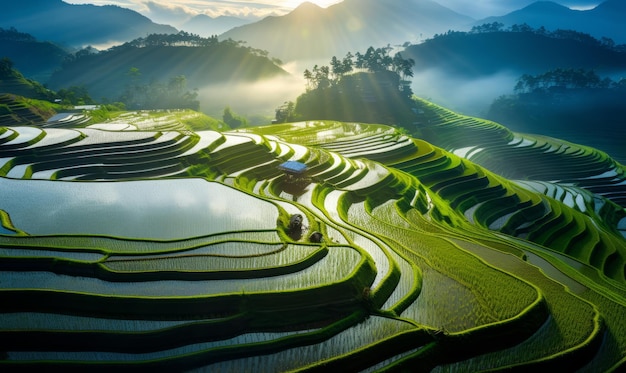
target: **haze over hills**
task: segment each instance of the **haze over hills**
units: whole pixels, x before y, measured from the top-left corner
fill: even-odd
[[[606,37],[611,38],[618,44],[626,43],[626,29],[623,25],[626,18],[626,2],[619,0],[607,0],[593,9],[581,11],[571,9],[551,1],[539,1],[521,9],[499,17],[491,17],[476,21],[476,25],[487,23],[498,22],[502,23],[506,26],[525,23],[535,28],[543,26],[548,30],[569,29],[587,33],[597,38]]]
[[[184,76],[190,89],[201,89],[205,86],[228,83],[232,89],[239,84],[250,83],[260,80],[287,75],[285,71],[264,56],[256,54],[248,48],[242,47],[231,41],[219,42],[215,39],[197,39],[192,36],[178,34],[182,36],[176,41],[169,41],[167,36],[156,35],[147,38],[143,38],[100,52],[78,56],[72,61],[65,63],[62,68],[54,73],[48,82],[51,89],[58,89],[71,86],[84,86],[94,99],[117,100],[129,86],[141,86],[159,82],[165,83],[172,78]],[[222,108],[228,104],[221,102]]]
[[[268,17],[260,21],[233,29],[221,35],[221,39],[245,40],[249,45],[269,51],[271,55],[286,61],[302,59],[324,58],[356,51],[372,46],[401,44],[408,41],[413,42],[450,29],[466,29],[473,20],[469,17],[457,13],[430,0],[389,0],[385,1],[367,0],[347,0],[324,9],[307,1],[286,16]]]
[[[221,34],[235,27],[241,26],[250,23],[250,21],[236,17],[230,16],[224,16],[212,17],[205,14],[197,14],[178,27],[185,31],[200,35],[200,36],[207,37]]]
[[[31,34],[40,40],[48,40],[74,47],[80,47],[88,45],[117,44],[153,33],[163,33],[168,34],[178,32],[173,26],[155,24],[146,17],[134,11],[117,6],[74,5],[66,3],[60,0],[22,0],[3,3],[0,15],[0,27],[7,28],[13,27],[23,32]]]

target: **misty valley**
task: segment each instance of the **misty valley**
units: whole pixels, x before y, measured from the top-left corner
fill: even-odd
[[[626,31],[626,6],[620,1],[518,1],[500,5],[449,0],[354,0],[281,3],[199,2],[138,2],[28,0],[3,5],[0,15],[0,370],[259,372],[450,372],[503,371],[620,372],[626,363]]]

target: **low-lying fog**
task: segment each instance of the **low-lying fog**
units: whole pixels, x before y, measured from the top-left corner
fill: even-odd
[[[289,101],[295,102],[298,96],[305,92],[306,84],[303,75],[304,69],[312,69],[315,64],[321,65],[329,63],[326,61],[305,61],[287,63],[281,67],[291,75],[242,84],[224,83],[203,87],[198,90],[198,96],[201,111],[217,119],[221,119],[225,107],[229,106],[235,114],[249,118],[253,116],[263,116],[274,119],[276,108],[280,107],[284,102]]]
[[[515,85],[521,74],[516,72],[502,72],[492,75],[475,79],[469,79],[462,77],[449,75],[439,69],[417,72],[412,79],[412,88],[415,95],[462,114],[474,116],[484,116],[495,99],[502,95],[512,94]]]
[[[292,75],[243,84],[233,84],[225,83],[203,87],[198,90],[198,97],[200,101],[200,110],[216,118],[221,118],[225,107],[229,106],[233,112],[244,117],[259,116],[273,118],[275,114],[275,109],[287,101],[296,101],[297,97],[305,92],[306,84],[303,75],[305,69],[312,70],[315,65],[321,66],[328,65],[328,61],[323,60],[317,61],[304,61],[288,63],[282,67]],[[469,80],[463,77],[451,76],[440,70],[429,70],[416,73],[412,80],[412,87],[415,94],[419,97],[424,98],[450,109],[464,114],[478,116],[484,115],[493,101],[498,97],[504,94],[511,94],[518,78],[521,74],[513,72],[504,72],[478,79]]]

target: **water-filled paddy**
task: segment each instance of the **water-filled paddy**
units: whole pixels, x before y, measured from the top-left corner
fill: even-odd
[[[275,229],[279,210],[272,204],[218,183],[198,179],[87,183],[83,182],[40,181],[0,179],[1,209],[7,212],[16,227],[32,235],[74,234],[83,235],[102,235],[137,238],[168,239],[184,238],[230,231]]]

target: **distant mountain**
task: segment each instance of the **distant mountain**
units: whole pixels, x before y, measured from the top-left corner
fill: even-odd
[[[475,25],[487,23],[499,22],[507,26],[525,23],[532,27],[537,28],[544,26],[547,30],[566,29],[587,33],[597,38],[606,37],[612,38],[618,44],[626,43],[626,28],[624,24],[626,20],[626,3],[622,0],[607,0],[593,9],[584,11],[573,10],[551,1],[542,1],[536,2],[524,8],[499,17],[491,17],[477,21]]]
[[[235,27],[242,26],[251,22],[237,17],[227,16],[220,16],[214,18],[204,14],[200,14],[193,17],[180,26],[182,30],[206,37],[221,34]]]
[[[244,40],[251,46],[269,51],[271,55],[286,61],[301,59],[325,58],[335,55],[343,55],[348,52],[363,51],[370,46],[380,47],[389,44],[401,44],[407,41],[413,42],[452,29],[465,29],[473,22],[471,18],[457,13],[430,0],[347,0],[324,9],[310,2],[305,2],[285,16],[271,16],[254,23],[235,28],[221,35],[220,39]]]
[[[436,37],[421,44],[408,47],[402,55],[406,58],[413,58],[416,62],[414,71],[423,71],[431,69],[439,69],[447,73],[472,78],[503,72],[509,72],[520,75],[541,73],[557,68],[591,69],[601,73],[626,72],[626,52],[609,48],[593,38],[581,40],[573,38],[554,37],[536,32],[519,32],[501,31],[480,33],[454,32]]]
[[[65,63],[62,69],[54,73],[47,85],[54,90],[72,86],[83,86],[95,100],[104,99],[117,100],[128,87],[146,85],[156,82],[167,84],[170,79],[180,76],[185,76],[189,89],[199,89],[212,84],[228,82],[234,84],[255,81],[288,74],[266,57],[252,53],[248,48],[242,47],[231,41],[218,42],[209,40],[205,46],[193,46],[188,43],[184,46],[177,46],[178,42],[167,45],[160,44],[153,38],[142,46],[135,46],[141,42],[134,41],[99,53],[82,55],[70,62]],[[134,75],[131,70],[135,70]]]
[[[0,28],[0,57],[8,57],[19,71],[27,77],[40,81],[46,81],[54,70],[58,68],[69,53],[67,50],[53,43],[39,41],[31,35],[26,33],[22,33],[14,29],[4,29]]]
[[[98,6],[85,4],[81,5],[68,4],[60,0],[23,0],[3,3],[0,15],[0,27],[7,28],[14,27],[20,31],[30,33],[38,39],[53,41],[69,46],[78,47],[93,45],[124,42],[153,33],[177,33],[176,29],[170,26],[155,24],[146,17],[134,11],[117,6]]]

